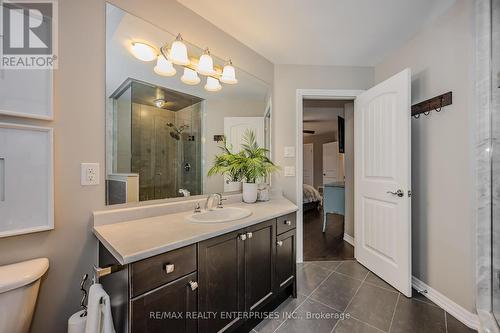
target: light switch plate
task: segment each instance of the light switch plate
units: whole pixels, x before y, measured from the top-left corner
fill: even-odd
[[[295,167],[291,166],[285,166],[284,171],[284,176],[287,177],[294,177],[295,175]]]
[[[99,163],[82,163],[81,166],[81,185],[85,186],[98,185],[99,183]]]
[[[295,147],[293,146],[288,146],[284,147],[284,157],[295,157]]]

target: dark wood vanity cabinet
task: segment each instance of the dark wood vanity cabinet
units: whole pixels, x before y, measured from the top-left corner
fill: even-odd
[[[197,318],[192,316],[187,316],[186,313],[197,313],[197,290],[192,288],[190,284],[198,279],[195,272],[182,278],[176,280],[161,287],[131,300],[130,305],[131,327],[131,332],[136,333],[162,333],[166,332],[179,333],[197,332]]]
[[[124,266],[120,271],[104,277],[101,282],[112,299],[112,308],[116,331],[130,333],[178,332],[187,333],[213,333],[221,331],[228,332],[247,329],[252,323],[240,317],[242,313],[263,311],[288,295],[296,296],[296,248],[295,213],[257,224]],[[100,267],[116,264],[116,259],[100,244],[99,261]]]

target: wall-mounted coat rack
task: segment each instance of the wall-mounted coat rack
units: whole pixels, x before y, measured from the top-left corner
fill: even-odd
[[[452,91],[446,93],[418,103],[412,106],[411,111],[411,115],[416,118],[420,118],[420,114],[429,115],[431,111],[441,112],[442,107],[447,106],[452,104]]]

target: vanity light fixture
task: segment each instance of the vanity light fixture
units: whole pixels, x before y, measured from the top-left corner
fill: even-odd
[[[138,59],[142,61],[150,61],[154,60],[157,56],[157,52],[156,52],[155,48],[145,43],[139,42],[132,42],[131,47],[131,51],[134,56]]]
[[[161,99],[157,99],[153,101],[154,105],[158,108],[163,108],[165,106],[166,102],[165,100],[160,98]]]
[[[198,76],[196,71],[193,70],[189,68],[185,67],[183,76],[181,77],[181,81],[186,84],[190,85],[194,85],[198,84],[201,80]]]
[[[179,33],[176,38],[176,39],[172,44],[170,51],[170,60],[175,64],[179,65],[186,66],[190,64],[190,61],[188,57],[187,48],[183,41],[181,34]]]
[[[173,76],[176,74],[176,70],[173,66],[171,61],[168,60],[163,53],[158,56],[156,67],[155,65],[154,70],[154,72],[159,75],[164,76]]]
[[[216,74],[216,73],[213,67],[213,60],[210,54],[210,52],[208,48],[206,48],[200,58],[197,67],[197,72],[200,74],[207,76],[212,76]]]
[[[218,79],[208,76],[207,79],[205,87],[204,85],[205,90],[212,92],[216,92],[221,90],[222,88],[222,87]]]
[[[227,84],[235,84],[238,82],[235,75],[235,68],[233,67],[231,59],[229,59],[226,63],[223,69],[222,76],[220,77],[220,81]]]

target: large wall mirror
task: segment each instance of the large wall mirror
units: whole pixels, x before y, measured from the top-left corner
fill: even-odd
[[[234,150],[238,150],[243,133],[248,129],[254,131],[260,145],[270,148],[270,87],[264,82],[234,65],[237,84],[226,84],[217,80],[229,61],[211,53],[215,72],[207,76],[196,73],[198,60],[205,50],[184,40],[191,61],[189,65],[171,65],[164,61],[172,56],[171,47],[177,36],[160,28],[113,5],[107,4],[106,9],[106,204],[118,204],[234,191],[240,189],[219,175],[209,177],[207,173],[225,137]]]

